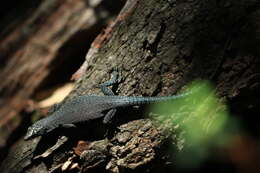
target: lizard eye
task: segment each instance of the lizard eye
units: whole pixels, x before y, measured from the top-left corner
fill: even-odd
[[[34,126],[29,127],[25,136],[24,139],[27,140],[34,137],[41,135],[41,131],[43,129],[41,127],[37,125],[32,125]]]

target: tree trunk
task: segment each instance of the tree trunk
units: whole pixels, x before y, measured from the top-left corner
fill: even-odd
[[[69,0],[61,1],[55,0],[40,2],[25,2],[21,5],[18,4],[14,11],[2,19],[1,25],[3,30],[0,34],[1,35],[0,48],[0,78],[4,79],[0,84],[1,101],[0,118],[0,151],[11,143],[7,142],[16,135],[15,130],[21,124],[22,120],[21,112],[29,107],[33,95],[41,88],[48,86],[50,79],[55,78],[54,84],[61,83],[69,78],[82,62],[88,46],[90,46],[91,42],[102,28],[106,25],[108,21],[112,19],[112,15],[100,1],[94,4],[83,0],[74,0],[73,2]]]
[[[255,0],[248,1],[242,0],[211,1],[203,0],[181,1],[145,0],[128,0],[126,4],[115,21],[102,33],[93,42],[82,67],[73,77],[77,79],[76,87],[67,99],[86,94],[100,94],[99,84],[109,79],[110,73],[113,67],[119,67],[122,71],[123,82],[119,84],[117,91],[119,95],[141,95],[145,96],[166,95],[173,95],[186,84],[197,78],[210,80],[214,82],[219,95],[229,101],[231,110],[245,119],[245,113],[250,112],[254,118],[259,111],[257,107],[258,99],[255,94],[259,91],[259,46],[260,16],[260,9],[259,2]],[[68,170],[85,171],[104,171],[120,172],[124,170],[159,172],[157,170],[167,170],[167,160],[161,159],[166,157],[168,135],[163,133],[161,129],[154,126],[152,121],[147,119],[140,119],[126,123],[130,118],[139,116],[141,112],[123,112],[119,111],[114,119],[121,119],[125,124],[121,125],[118,132],[106,140],[95,133],[86,135],[87,131],[93,131],[85,126],[76,131],[81,134],[74,138],[62,138],[56,145],[58,149],[44,151],[52,146],[49,142],[55,143],[58,134],[49,135],[26,142],[22,142],[15,151],[16,155],[11,152],[4,165],[9,172],[20,172],[24,169],[28,172]],[[91,126],[101,126],[92,122]],[[238,102],[240,106],[236,107]]]

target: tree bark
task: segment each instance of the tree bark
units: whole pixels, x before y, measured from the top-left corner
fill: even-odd
[[[0,59],[1,63],[0,70],[0,78],[4,79],[0,84],[1,101],[0,120],[0,147],[1,149],[10,144],[8,142],[17,127],[21,124],[22,120],[21,112],[29,107],[33,95],[42,87],[46,86],[51,79],[56,78],[53,83],[58,83],[63,81],[75,71],[75,67],[80,65],[77,61],[83,61],[82,53],[83,57],[95,36],[112,18],[112,14],[101,3],[101,1],[91,4],[92,1],[87,2],[83,0],[76,0],[74,1],[66,0],[62,2],[58,0],[48,0],[40,3],[31,2],[26,9],[24,4],[8,16],[2,21],[1,25],[5,25],[4,29],[1,33],[0,50]],[[15,18],[12,16],[18,16]]]
[[[227,99],[230,103],[232,111],[238,100],[242,105],[233,112],[242,114],[248,111],[250,105],[250,112],[259,112],[257,105],[258,100],[255,93],[259,92],[259,49],[258,51],[260,25],[259,21],[260,15],[259,1],[232,0],[220,1],[195,0],[191,1],[137,0],[128,0],[125,6],[120,13],[114,23],[96,38],[87,54],[85,63],[82,67],[73,77],[77,80],[75,89],[65,101],[79,95],[88,94],[101,94],[97,85],[107,80],[113,67],[119,67],[122,71],[123,82],[119,84],[117,91],[119,95],[141,95],[145,96],[164,95],[173,95],[187,83],[197,78],[208,79],[214,82],[220,96]],[[106,171],[119,172],[126,170],[155,172],[167,168],[166,161],[160,158],[165,158],[166,152],[158,151],[166,146],[169,135],[163,133],[163,130],[156,128],[151,120],[139,119],[120,126],[119,131],[107,140],[102,138],[98,140],[97,135],[91,136],[95,139],[91,141],[84,127],[77,131],[81,135],[76,139],[68,138],[62,142],[58,142],[59,149],[41,155],[45,150],[46,141],[55,141],[57,136],[49,136],[27,142],[22,142],[22,147],[17,148],[16,158],[8,162],[6,170],[10,172],[20,172],[24,170],[31,172],[38,170],[44,172],[61,170],[88,171],[92,170],[105,172]],[[119,113],[115,119],[125,119],[138,113]],[[35,156],[39,155],[34,161],[28,161]],[[25,148],[29,142],[31,147]],[[9,158],[13,158],[11,152]],[[246,101],[242,99],[246,97]],[[162,160],[161,164],[158,160]]]

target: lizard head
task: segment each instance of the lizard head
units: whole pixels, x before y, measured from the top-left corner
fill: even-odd
[[[24,140],[28,140],[35,137],[45,134],[47,131],[45,127],[44,127],[42,122],[40,121],[42,120],[40,120],[36,122],[31,126],[29,127],[26,134],[24,138]]]

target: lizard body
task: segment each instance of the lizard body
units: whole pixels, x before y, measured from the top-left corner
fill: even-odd
[[[101,90],[106,95],[102,96],[88,95],[76,97],[62,106],[56,111],[51,114],[51,115],[36,122],[30,127],[28,128],[27,133],[24,138],[26,140],[30,139],[34,137],[43,135],[61,126],[64,127],[71,127],[75,124],[80,122],[84,122],[99,118],[104,116],[103,123],[108,123],[112,118],[116,111],[116,108],[129,106],[146,104],[165,101],[173,100],[179,98],[184,97],[190,94],[190,92],[179,95],[171,96],[150,97],[134,96],[116,96],[108,86],[110,86],[118,82],[118,73],[113,71],[113,76],[111,80],[106,82],[101,85]]]

